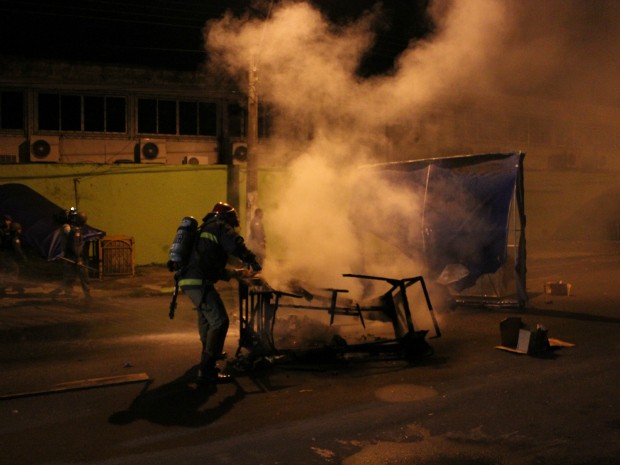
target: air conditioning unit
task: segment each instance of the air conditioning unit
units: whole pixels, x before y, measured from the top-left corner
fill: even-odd
[[[43,136],[41,137],[35,137],[31,139],[29,155],[29,162],[60,162],[60,136]]]
[[[232,158],[233,164],[243,164],[247,162],[248,147],[246,142],[234,142],[232,145]]]
[[[207,165],[216,164],[217,160],[216,153],[212,156],[204,155],[187,155],[183,160],[183,164],[196,165]]]
[[[165,142],[163,141],[151,139],[142,139],[139,144],[139,157],[137,161],[141,163],[166,163],[166,157],[167,155]]]

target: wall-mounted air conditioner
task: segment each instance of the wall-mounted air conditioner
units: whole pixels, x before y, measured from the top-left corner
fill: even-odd
[[[29,144],[27,140],[25,140],[23,136],[2,136],[0,139],[0,163],[16,163],[26,161],[28,161],[23,159],[21,154],[23,149],[22,146],[25,146],[25,150],[29,153]]]
[[[248,147],[246,142],[234,142],[232,145],[232,158],[233,164],[243,164],[247,162]]]
[[[217,163],[217,154],[209,156],[210,155],[187,155],[183,160],[183,164],[196,165],[208,165]]]
[[[164,141],[153,139],[142,139],[138,145],[139,152],[136,161],[143,163],[166,163],[166,158],[167,154],[166,149],[166,145]]]
[[[60,140],[59,136],[34,136],[30,141],[29,162],[60,162]]]

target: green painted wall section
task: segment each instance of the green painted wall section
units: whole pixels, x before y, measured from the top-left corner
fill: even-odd
[[[134,237],[136,265],[161,264],[166,263],[169,246],[182,217],[191,215],[200,221],[217,201],[228,201],[228,167],[224,165],[179,165],[129,164],[125,165],[41,164],[12,164],[0,165],[0,184],[15,183],[25,184],[61,207],[66,208],[76,205],[76,193],[78,208],[88,213],[88,224],[106,231],[108,236],[120,235]],[[570,230],[592,240],[609,240],[611,227],[620,228],[620,211],[617,200],[620,190],[617,181],[617,173],[555,172],[525,170],[525,197],[528,240],[542,241],[564,238]],[[277,240],[277,234],[269,220],[269,210],[281,206],[280,193],[286,177],[285,169],[261,169],[258,174],[259,204],[266,212],[264,223],[269,256],[277,258],[286,254]],[[246,215],[245,208],[246,171],[242,166],[236,187],[241,226],[241,234],[245,236]],[[571,221],[577,215],[581,217],[590,214],[588,221]]]
[[[600,241],[619,240],[620,214],[620,188],[618,172],[542,171],[525,171],[525,209],[527,216],[527,235],[529,239],[542,241],[549,240],[563,240]]]
[[[15,183],[25,184],[62,208],[68,208],[77,204],[79,209],[87,213],[89,225],[106,231],[108,236],[120,235],[133,237],[135,241],[135,253],[136,265],[166,262],[169,248],[177,227],[184,216],[192,215],[200,221],[217,201],[227,201],[227,167],[223,165],[176,165],[172,166],[149,164],[132,165],[48,164],[0,165],[0,184]]]

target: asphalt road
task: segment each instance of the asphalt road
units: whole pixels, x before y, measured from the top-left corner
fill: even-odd
[[[523,310],[476,308],[436,309],[443,337],[428,340],[435,354],[412,363],[395,357],[359,355],[340,360],[324,359],[268,364],[237,374],[233,382],[210,390],[198,388],[192,381],[199,347],[193,313],[187,301],[181,298],[175,320],[168,320],[169,275],[156,268],[142,270],[138,276],[93,284],[95,304],[86,310],[75,300],[48,298],[49,283],[32,283],[23,295],[11,295],[0,300],[0,360],[2,372],[0,383],[0,420],[1,464],[321,464],[419,464],[423,465],[552,464],[620,464],[619,330],[620,326],[620,253],[614,246],[603,252],[550,251],[530,252],[528,272],[529,307]],[[550,336],[576,345],[546,352],[542,357],[519,355],[496,349],[500,342],[499,323],[508,316],[518,316],[529,325],[544,324]],[[54,392],[61,383],[145,374],[149,380]],[[542,293],[545,281],[566,281],[573,285],[572,296],[549,296]],[[220,288],[232,314],[236,313],[234,285]],[[233,356],[237,345],[238,330],[234,320],[225,349]],[[368,334],[378,329],[369,323]]]

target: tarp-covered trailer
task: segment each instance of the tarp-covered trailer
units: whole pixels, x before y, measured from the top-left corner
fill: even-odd
[[[0,184],[0,214],[9,214],[14,221],[20,223],[22,227],[22,242],[24,247],[35,251],[42,257],[48,260],[52,260],[60,255],[61,251],[59,223],[57,219],[66,209],[55,204],[45,197],[29,187],[19,183]],[[106,235],[105,231],[86,225],[82,227],[83,237],[86,242],[96,241]]]
[[[416,203],[416,209],[390,208],[389,199],[379,206],[389,211],[389,222],[376,220],[387,216],[385,211],[375,211],[377,202],[364,196],[376,196],[377,191],[359,194],[352,206],[353,218],[359,231],[373,234],[394,246],[410,257],[422,258],[425,263],[427,278],[447,287],[455,305],[525,306],[527,302],[526,285],[526,254],[523,170],[524,152],[511,152],[468,155],[369,165],[360,168],[369,183],[382,183],[395,192],[404,193]]]

